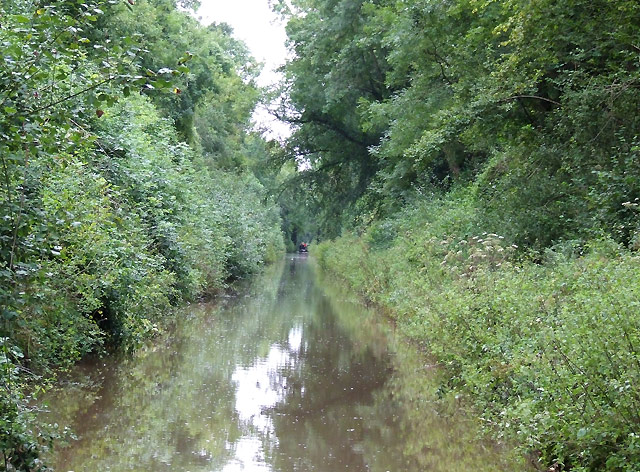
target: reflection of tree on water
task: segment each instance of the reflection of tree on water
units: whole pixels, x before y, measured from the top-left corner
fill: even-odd
[[[453,399],[447,401],[440,399],[437,391],[442,382],[437,377],[438,373],[425,357],[412,346],[400,343],[395,349],[393,357],[394,371],[383,389],[375,391],[373,404],[360,410],[365,420],[366,428],[364,446],[366,456],[377,455],[374,471],[396,470],[442,472],[491,472],[521,470],[531,470],[522,459],[509,455],[507,449],[479,439],[479,426],[468,413],[461,410],[463,405]],[[380,444],[388,445],[380,455]]]
[[[337,312],[326,295],[315,286],[309,295],[303,322],[304,336],[300,349],[292,354],[296,360],[279,371],[273,380],[273,384],[286,385],[284,396],[269,413],[273,421],[278,441],[269,451],[275,470],[344,470],[348,466],[350,470],[366,470],[365,459],[361,453],[362,421],[354,412],[355,405],[372,403],[372,393],[383,384],[388,374],[387,364],[388,360],[383,349],[372,349],[365,329],[355,336],[352,327],[340,317],[355,317],[354,305]]]
[[[136,354],[94,374],[93,384],[85,388],[72,388],[51,407],[60,414],[54,421],[75,417],[75,430],[81,438],[60,454],[57,470],[91,471],[102,470],[170,471],[187,469],[191,472],[245,470],[316,470],[323,471],[365,470],[442,471],[483,470],[469,461],[496,465],[500,462],[468,450],[479,445],[470,441],[451,441],[451,434],[462,436],[460,430],[437,421],[438,415],[424,414],[435,409],[426,402],[425,385],[416,382],[419,362],[399,352],[389,355],[387,337],[376,318],[356,304],[341,301],[341,296],[320,288],[308,262],[295,257],[275,266],[217,306],[203,305],[180,312],[174,331]]]
[[[55,420],[62,424],[70,424],[80,439],[58,454],[58,470],[154,470],[220,470],[234,455],[234,445],[244,434],[235,409],[235,389],[231,379],[236,365],[253,361],[260,349],[259,333],[280,333],[276,326],[268,326],[263,319],[254,317],[256,303],[270,310],[278,302],[276,297],[282,267],[272,267],[259,284],[250,286],[251,298],[239,295],[226,299],[227,308],[222,313],[213,305],[193,308],[177,314],[179,318],[172,333],[156,340],[152,346],[140,350],[134,356],[115,363],[107,360],[113,367],[100,369],[98,365],[91,365],[93,383],[84,382],[84,388],[70,387],[65,397],[53,399],[51,408],[58,415]]]
[[[379,359],[369,350],[355,351],[350,338],[344,334],[331,311],[331,306],[326,298],[319,298],[314,319],[306,320],[304,344],[296,354],[297,360],[292,366],[288,366],[279,373],[287,382],[286,397],[280,402],[276,412],[290,414],[313,415],[323,411],[328,407],[360,400],[369,401],[370,392],[382,384],[385,377],[384,359]]]
[[[297,360],[279,371],[272,383],[287,386],[284,396],[270,412],[278,442],[268,441],[265,445],[275,470],[285,471],[302,470],[340,471],[344,470],[461,472],[513,470],[514,462],[497,453],[495,445],[485,445],[476,438],[477,427],[456,414],[455,407],[448,411],[436,398],[435,386],[440,384],[425,373],[425,359],[411,346],[402,345],[394,347],[393,355],[388,352],[389,344],[376,316],[363,310],[361,306],[340,302],[340,294],[332,293],[328,297],[316,287],[309,297],[308,309],[304,318],[304,341],[300,350],[291,354]]]

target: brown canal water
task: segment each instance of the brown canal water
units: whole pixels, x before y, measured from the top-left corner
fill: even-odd
[[[69,381],[49,399],[47,419],[73,431],[73,437],[50,458],[55,471],[195,471],[432,471],[436,472],[522,470],[505,448],[476,439],[474,424],[452,406],[436,400],[432,369],[415,350],[398,341],[388,323],[325,280],[320,280],[305,256],[288,256],[283,263],[273,266],[232,295],[214,303],[190,306],[178,313],[175,328],[132,356],[79,366]]]

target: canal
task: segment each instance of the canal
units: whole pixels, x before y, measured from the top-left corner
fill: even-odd
[[[213,303],[194,304],[179,311],[173,328],[131,356],[83,363],[48,400],[48,420],[68,429],[65,444],[56,449],[50,459],[55,471],[224,471],[471,471],[522,470],[505,447],[476,439],[476,425],[455,401],[437,401],[436,369],[412,347],[397,339],[390,324],[381,315],[367,309],[330,282],[318,277],[312,263],[304,256],[289,256],[280,264],[269,267],[266,272]]]

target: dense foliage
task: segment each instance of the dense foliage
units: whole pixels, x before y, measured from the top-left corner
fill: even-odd
[[[446,189],[455,181],[473,184],[487,225],[521,245],[541,249],[558,240],[585,239],[604,233],[625,244],[634,243],[637,215],[633,207],[640,195],[638,178],[640,73],[637,27],[640,23],[640,6],[634,1],[493,1],[459,0],[448,2],[429,0],[299,0],[280,4],[295,57],[286,65],[287,82],[281,113],[296,129],[288,144],[291,159],[307,158],[308,170],[298,178],[311,182],[325,236],[339,234],[341,227],[351,228],[397,210],[416,186]]]
[[[160,328],[159,319],[176,303],[223,287],[227,279],[247,275],[283,250],[278,211],[268,198],[264,188],[249,170],[249,164],[265,159],[267,147],[254,144],[260,138],[249,133],[250,115],[259,94],[254,84],[256,68],[245,47],[230,37],[230,28],[216,25],[205,29],[173,2],[151,0],[135,2],[98,1],[90,2],[5,0],[1,5],[0,45],[0,173],[2,184],[0,203],[0,381],[0,447],[5,470],[41,470],[38,449],[48,441],[42,432],[38,434],[27,405],[56,370],[67,368],[85,354],[115,348],[133,348]]]
[[[515,248],[500,235],[483,232],[470,216],[479,212],[467,195],[458,194],[418,201],[394,218],[375,223],[362,236],[346,235],[334,243],[323,243],[314,251],[324,269],[342,279],[368,299],[389,309],[403,334],[435,356],[445,379],[439,394],[468,398],[490,432],[510,441],[515,440],[538,467],[578,471],[635,471],[640,460],[638,445],[638,395],[640,326],[637,317],[639,290],[638,256],[609,241],[590,247],[587,254],[576,259],[573,246],[565,245],[546,250],[543,263],[513,260]]]
[[[539,466],[556,470],[635,470],[639,461],[637,440],[638,292],[637,254],[640,235],[640,35],[640,6],[637,1],[529,0],[296,0],[279,2],[277,7],[286,20],[293,57],[286,66],[280,115],[295,126],[285,152],[299,170],[289,181],[289,188],[308,190],[307,204],[318,239],[343,235],[336,243],[323,245],[317,254],[323,265],[377,302],[392,308],[405,332],[436,354],[451,380],[443,389],[468,393],[484,419],[535,457]]]

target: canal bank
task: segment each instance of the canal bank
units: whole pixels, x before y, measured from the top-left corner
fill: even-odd
[[[365,308],[325,278],[320,280],[306,256],[290,256],[219,302],[185,308],[173,330],[130,357],[80,366],[64,387],[49,398],[49,421],[70,427],[77,439],[71,439],[50,458],[57,471],[131,470],[144,471],[182,470],[197,471],[274,471],[333,470],[415,471],[522,470],[506,450],[475,438],[476,425],[456,409],[455,403],[438,402],[432,368],[415,350],[397,338],[383,316]]]

